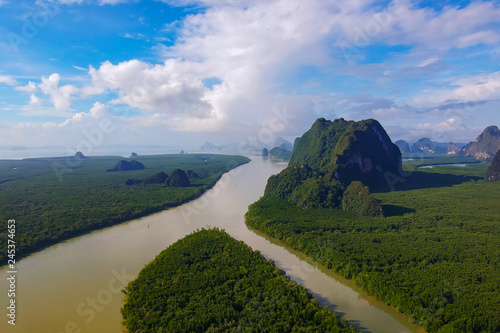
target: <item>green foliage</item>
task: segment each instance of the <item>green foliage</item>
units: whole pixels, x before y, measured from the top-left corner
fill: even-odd
[[[396,187],[397,191],[371,194],[382,204],[386,217],[362,216],[338,209],[301,209],[284,200],[266,196],[250,206],[246,219],[247,225],[282,241],[288,246],[304,253],[325,266],[349,278],[381,300],[395,307],[430,332],[500,332],[500,230],[500,182],[488,182],[472,176],[485,169],[485,164],[478,164],[470,167],[441,167],[415,172]],[[434,169],[455,174],[436,173]],[[463,170],[472,170],[472,175]]]
[[[500,180],[500,150],[498,150],[494,157],[486,175],[486,179],[492,181],[496,181]]]
[[[423,166],[438,165],[455,164],[470,163],[479,163],[479,161],[473,157],[468,156],[464,156],[441,154],[418,154],[411,153],[413,154],[403,154],[404,161],[403,162],[403,169],[408,170],[414,170],[418,168]]]
[[[111,166],[115,165],[122,157],[55,158],[14,160],[0,160],[0,220],[16,219],[16,244],[18,259],[22,255],[80,234],[146,215],[176,206],[200,195],[206,188],[211,187],[224,172],[249,161],[247,157],[203,154],[141,156],[135,158],[148,167],[144,170],[121,172],[104,172]],[[192,169],[201,177],[191,179],[191,186],[183,188],[167,187],[163,184],[154,184],[130,186],[125,185],[128,178],[144,179],[156,173],[162,172],[170,174],[174,168]],[[0,223],[0,261],[5,262],[7,251],[7,223]]]
[[[338,316],[330,311],[328,307],[322,307],[307,290],[288,278],[284,272],[265,259],[259,252],[255,252],[241,241],[237,241],[224,232],[216,229],[198,231],[178,241],[162,252],[140,272],[136,280],[132,281],[125,289],[126,297],[122,312],[125,326],[130,333],[141,332],[345,332],[356,332],[344,319],[340,322]]]
[[[177,168],[173,170],[170,176],[166,181],[166,185],[172,187],[188,187],[191,185],[188,177],[186,173],[182,170]]]
[[[374,186],[387,185],[386,173],[398,174],[401,166],[401,154],[398,148],[393,144],[380,124],[373,119],[357,122],[338,119],[332,122],[321,118],[316,121],[311,128],[300,139],[295,141],[295,149],[290,160],[289,167],[277,175],[269,178],[264,195],[287,200],[302,208],[329,208],[340,207],[342,198],[343,187],[356,180],[362,181]],[[371,214],[375,214],[376,204],[372,201],[366,201],[362,203],[368,205],[363,212]]]
[[[358,181],[353,181],[347,188],[343,194],[342,201],[342,209],[361,215],[370,216],[382,216],[383,212],[382,208],[378,202],[370,196],[369,188],[360,182]]]
[[[332,122],[328,121],[323,118],[320,118],[315,121],[310,130],[305,133],[299,140],[295,142],[296,146],[290,159],[289,166],[302,165],[307,165],[314,169],[319,170],[327,166],[331,161],[333,149],[344,132],[356,122],[352,121],[346,121],[343,119],[337,119]]]
[[[340,208],[342,195],[343,186],[336,180],[332,183],[324,181],[323,177],[318,178],[309,178],[307,179],[294,189],[290,196],[289,201],[302,208]]]
[[[333,175],[345,186],[349,185],[352,180],[359,180],[369,186],[379,186],[386,185],[385,172],[397,174],[401,167],[401,154],[397,146],[393,144],[384,129],[376,120],[370,119],[357,122],[347,121],[341,118],[330,122],[322,118],[314,123],[310,130],[305,133],[298,142],[290,160],[289,166],[302,165],[307,165],[314,170]]]
[[[292,154],[291,152],[280,147],[274,147],[268,152],[268,156],[273,158],[278,159],[285,161],[288,161],[290,158]]]

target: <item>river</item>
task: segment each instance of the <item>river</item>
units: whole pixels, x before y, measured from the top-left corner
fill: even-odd
[[[241,166],[222,177],[215,187],[196,200],[183,206],[87,234],[55,245],[22,259],[17,265],[16,298],[16,326],[7,324],[8,289],[7,266],[1,269],[0,291],[1,307],[4,312],[0,327],[0,332],[35,333],[110,333],[122,331],[120,310],[124,295],[120,291],[128,281],[135,278],[140,270],[160,252],[177,240],[201,227],[214,226],[222,228],[237,239],[242,240],[255,250],[259,250],[266,258],[270,258],[292,278],[310,290],[321,303],[344,315],[354,325],[363,332],[399,333],[406,332],[424,332],[421,328],[410,324],[406,318],[393,309],[367,295],[347,280],[317,265],[300,253],[285,248],[280,244],[248,229],[244,223],[244,216],[248,206],[262,195],[268,177],[280,171],[286,166],[254,156],[251,163]]]

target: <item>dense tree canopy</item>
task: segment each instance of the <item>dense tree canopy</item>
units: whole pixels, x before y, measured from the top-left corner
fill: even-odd
[[[280,197],[265,196],[251,206],[246,216],[247,225],[282,241],[287,245],[310,256],[323,265],[349,278],[381,300],[395,307],[430,332],[500,332],[500,233],[500,182],[487,182],[478,177],[485,172],[485,164],[475,164],[469,167],[435,167],[426,171],[408,172],[409,176],[395,186],[396,191],[372,193],[373,197],[381,202],[386,217],[363,216],[342,210],[321,208],[301,209]],[[423,164],[430,163],[422,159]],[[413,167],[418,165],[414,160]]]
[[[362,183],[358,181],[353,181],[347,188],[343,194],[342,201],[342,207],[344,210],[356,213],[360,215],[373,216],[379,216],[383,215],[383,210],[379,203],[370,195],[369,188]]]
[[[206,188],[211,187],[224,172],[249,161],[247,157],[203,154],[142,156],[136,158],[145,165],[147,169],[122,172],[105,172],[105,170],[119,161],[121,157],[88,157],[76,160],[72,157],[17,160],[0,160],[0,200],[2,207],[0,211],[0,220],[16,219],[16,253],[18,258],[23,254],[91,230],[98,229],[176,206],[200,195]],[[177,168],[188,168],[200,176],[192,179],[190,187],[167,187],[164,182],[156,183]],[[0,259],[3,264],[7,254],[7,222],[0,225]],[[153,181],[149,184],[142,184],[142,180]]]
[[[328,307],[322,307],[307,290],[288,278],[284,272],[265,259],[259,252],[255,252],[245,244],[232,238],[226,233],[217,229],[198,231],[176,242],[161,253],[139,273],[139,276],[126,287],[126,300],[122,310],[124,325],[130,333],[141,332],[296,332],[355,332],[354,328],[348,326],[345,320],[339,321],[338,316],[330,311]]]

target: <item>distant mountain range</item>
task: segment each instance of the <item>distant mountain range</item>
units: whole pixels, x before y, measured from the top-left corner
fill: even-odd
[[[204,144],[199,147],[203,150],[223,150],[227,148],[225,145],[222,145],[218,146],[214,144],[209,142],[205,142]]]
[[[410,146],[408,142],[401,140],[396,141],[395,143],[402,153],[416,153],[461,155],[462,156],[470,156],[479,160],[483,160],[489,162],[493,159],[493,157],[500,148],[500,131],[497,126],[489,126],[477,137],[475,141],[467,144],[448,142],[450,143],[435,142],[428,138],[422,138]]]
[[[477,137],[475,141],[468,144],[461,150],[460,154],[466,156],[472,156],[478,159],[487,161],[491,161],[497,152],[500,148],[500,129],[496,126],[489,126]]]

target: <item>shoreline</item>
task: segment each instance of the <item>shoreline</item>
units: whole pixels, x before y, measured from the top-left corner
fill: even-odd
[[[259,236],[264,238],[274,244],[283,248],[288,252],[296,256],[301,260],[306,262],[326,275],[330,278],[359,294],[363,300],[367,302],[369,306],[372,306],[386,313],[398,322],[407,328],[413,333],[428,333],[422,326],[411,323],[410,318],[405,314],[393,306],[385,303],[368,292],[368,291],[356,284],[355,280],[347,278],[332,269],[329,269],[315,260],[314,258],[305,254],[286,245],[282,240],[272,237],[257,229],[255,229],[247,225],[247,228],[252,232]],[[304,286],[307,289],[316,297],[319,296]],[[316,299],[321,303],[324,303],[324,301]],[[337,311],[331,310],[340,315]],[[349,317],[345,319],[349,321]]]
[[[22,251],[16,251],[16,263],[31,255],[45,250],[50,247],[64,242],[69,240],[83,236],[95,231],[101,230],[121,224],[165,211],[174,208],[181,206],[198,198],[204,194],[207,191],[214,187],[223,175],[242,165],[248,164],[252,161],[250,160],[246,162],[235,166],[225,172],[222,173],[210,183],[202,187],[197,193],[174,204],[167,204],[160,207],[153,207],[130,217],[123,219],[111,220],[108,224],[101,226],[96,226],[96,228],[90,228],[86,230],[83,230],[72,233],[67,237],[63,237],[52,242],[48,242],[35,248]],[[0,269],[8,266],[7,259],[6,256],[0,260],[5,261],[5,264],[0,265]]]

